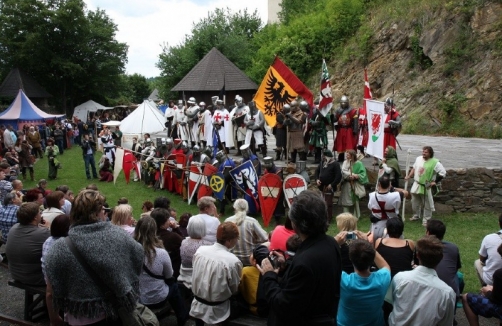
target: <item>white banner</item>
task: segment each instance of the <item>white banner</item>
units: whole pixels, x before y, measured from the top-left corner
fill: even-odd
[[[383,159],[384,155],[384,127],[385,119],[384,102],[382,102],[371,100],[366,100],[366,104],[368,125],[368,138],[367,153],[371,155],[380,159]]]
[[[114,176],[114,185],[116,182],[117,178],[122,170],[123,169],[123,165],[124,151],[122,148],[116,148],[115,157]]]

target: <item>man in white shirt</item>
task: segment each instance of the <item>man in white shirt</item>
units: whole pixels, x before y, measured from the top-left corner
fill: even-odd
[[[501,230],[496,233],[489,234],[482,239],[481,247],[479,251],[479,259],[475,261],[475,267],[477,274],[482,286],[489,285],[493,285],[493,273],[498,269],[502,268],[502,257],[498,254],[497,249],[502,243],[502,213],[499,217],[499,229]]]
[[[217,209],[215,205],[216,198],[205,196],[199,199],[197,203],[197,207],[199,208],[199,214],[194,216],[199,216],[205,221],[206,227],[206,235],[201,239],[216,243],[216,235],[218,227],[220,223],[219,219],[214,216],[217,216]],[[190,226],[190,219],[188,224]]]
[[[235,246],[239,237],[239,232],[237,226],[231,222],[225,222],[218,226],[216,236],[217,242],[211,246],[202,246],[197,249],[193,259],[192,291],[194,295],[190,311],[190,315],[196,319],[196,326],[207,324],[218,324],[223,322],[229,318],[230,314],[230,300],[231,296],[237,293],[242,269],[242,262],[235,256],[229,250]]]
[[[376,191],[369,194],[368,208],[371,210],[371,214],[377,219],[372,220],[371,230],[373,242],[380,238],[384,237],[384,231],[386,227],[387,220],[391,218],[399,218],[399,210],[401,202],[401,198],[400,193],[396,191],[390,192],[391,186],[390,178],[385,174],[378,179],[378,186]]]
[[[439,264],[443,257],[443,245],[437,237],[433,236],[426,236],[416,242],[417,256],[420,265],[413,270],[398,273],[393,277],[392,286],[393,310],[389,317],[388,321],[390,326],[411,325],[426,325],[449,326],[453,324],[454,313],[456,296],[455,291],[439,278],[435,270],[436,266]]]

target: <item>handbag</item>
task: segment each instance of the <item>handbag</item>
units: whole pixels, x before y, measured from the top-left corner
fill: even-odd
[[[359,182],[355,182],[354,185],[354,191],[355,195],[359,198],[363,198],[366,194],[366,190],[364,186],[364,185]]]
[[[119,304],[116,296],[112,289],[107,286],[99,276],[86,261],[74,245],[69,236],[66,236],[65,241],[70,250],[84,269],[94,282],[98,286],[103,289],[107,289],[106,296],[111,299],[112,303],[118,314],[123,326],[159,326],[159,322],[155,314],[147,307],[138,302],[135,309],[131,311]]]

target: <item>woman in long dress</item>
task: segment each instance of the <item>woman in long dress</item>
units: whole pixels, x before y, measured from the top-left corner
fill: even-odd
[[[357,159],[357,153],[353,150],[348,150],[345,154],[345,160],[342,165],[342,173],[341,196],[340,200],[344,212],[349,212],[352,207],[355,209],[353,215],[358,218],[360,217],[359,199],[365,196],[365,192],[364,185],[368,183],[368,179],[365,167],[362,162]]]
[[[59,167],[59,163],[56,157],[59,155],[59,149],[57,145],[55,145],[54,140],[53,138],[49,138],[47,141],[47,147],[46,145],[45,155],[47,156],[48,160],[48,177],[51,181],[52,180],[57,178],[57,171]]]

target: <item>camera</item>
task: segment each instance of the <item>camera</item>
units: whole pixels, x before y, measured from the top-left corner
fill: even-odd
[[[271,264],[275,270],[276,269],[279,268],[279,264],[278,257],[274,255],[270,254],[268,258],[271,263]]]
[[[346,237],[345,239],[348,240],[353,240],[357,239],[357,237],[355,233],[353,232],[347,232]]]

